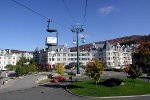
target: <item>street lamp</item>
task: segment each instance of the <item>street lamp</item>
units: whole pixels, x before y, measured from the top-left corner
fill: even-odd
[[[79,36],[79,33],[84,31],[84,28],[83,30],[82,25],[77,25],[73,26],[74,27],[70,30],[75,33],[76,33],[76,37],[77,41],[76,46],[77,44],[77,74],[80,74],[80,70],[79,57],[79,51],[80,53],[79,48],[79,38],[78,40]]]

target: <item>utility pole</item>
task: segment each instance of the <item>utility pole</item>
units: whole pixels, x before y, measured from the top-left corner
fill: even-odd
[[[77,50],[77,75],[80,74],[80,66],[79,57],[80,53],[79,46],[79,33],[84,31],[84,28],[83,30],[82,25],[77,25],[73,26],[74,27],[70,30],[75,33],[76,33],[76,37],[77,43],[76,42]]]

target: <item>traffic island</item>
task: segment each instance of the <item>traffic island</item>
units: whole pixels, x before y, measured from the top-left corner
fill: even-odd
[[[100,84],[95,85],[95,82],[91,80],[79,82],[74,82],[66,88],[68,92],[69,91],[72,94],[79,96],[92,97],[107,97],[105,98],[110,97],[124,97],[129,96],[129,97],[133,96],[146,95],[150,96],[150,85],[146,82],[140,80],[136,80],[136,84],[134,87],[134,82],[130,79],[124,79],[123,82],[125,84],[122,85],[110,87],[104,85],[100,83],[102,82],[98,83]]]

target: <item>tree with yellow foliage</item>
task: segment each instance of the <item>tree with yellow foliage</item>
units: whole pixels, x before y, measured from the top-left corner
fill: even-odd
[[[94,79],[96,84],[97,86],[97,84],[100,80],[101,76],[102,77],[104,69],[104,65],[101,61],[97,59],[94,59],[88,63],[87,66],[86,71],[86,75]]]
[[[65,69],[63,65],[64,64],[59,63],[57,64],[56,65],[55,70],[58,74],[63,75],[64,75]]]

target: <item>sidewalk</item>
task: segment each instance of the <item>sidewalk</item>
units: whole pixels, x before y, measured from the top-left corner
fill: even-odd
[[[4,88],[6,88],[12,85],[17,79],[6,78],[2,78],[4,79],[1,79],[0,84],[0,90]]]

